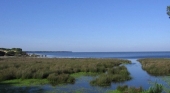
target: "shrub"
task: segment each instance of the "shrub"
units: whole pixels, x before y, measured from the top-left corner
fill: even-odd
[[[4,55],[9,56],[14,56],[15,54],[15,52],[13,51],[9,51]]]
[[[0,56],[4,56],[5,54],[5,52],[1,51],[0,52]]]
[[[69,74],[61,74],[59,75],[55,73],[51,73],[53,74],[50,74],[47,78],[53,86],[54,85],[55,85],[63,83],[74,83],[75,79],[74,78],[69,76]]]

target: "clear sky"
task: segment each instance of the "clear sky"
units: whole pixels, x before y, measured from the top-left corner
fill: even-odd
[[[170,51],[170,20],[166,12],[166,7],[170,4],[170,0],[0,0],[0,47],[10,48],[17,47],[21,48],[24,50],[34,51],[35,50],[58,51],[91,52],[106,52],[129,51]]]

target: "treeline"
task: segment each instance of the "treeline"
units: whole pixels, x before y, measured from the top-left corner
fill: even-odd
[[[28,54],[25,52],[21,50],[23,49],[19,48],[10,48],[12,49],[6,48],[0,48],[0,56],[24,56],[22,55],[26,56]]]

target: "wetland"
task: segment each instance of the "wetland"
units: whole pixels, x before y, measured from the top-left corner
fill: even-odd
[[[158,84],[158,86],[162,86],[163,93],[167,93],[170,91],[169,84],[170,78],[169,80],[168,66],[170,59],[166,58],[157,58],[147,59],[149,58],[136,59],[132,58],[128,59],[106,58],[43,58],[13,57],[8,58],[0,58],[0,81],[1,79],[0,86],[0,91],[4,93],[14,92],[18,92],[20,93],[24,92],[29,93],[35,93],[39,92],[44,93],[56,93],[60,92],[65,93],[121,93],[125,92],[130,93],[134,92],[135,93],[152,93],[147,91]],[[156,74],[149,72],[153,69],[158,69]],[[150,70],[148,70],[144,67],[149,67]],[[154,62],[157,62],[153,65],[153,64]],[[141,90],[139,91],[137,92],[137,90]]]

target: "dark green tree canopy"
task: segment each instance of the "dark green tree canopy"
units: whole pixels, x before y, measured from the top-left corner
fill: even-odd
[[[170,6],[167,6],[167,13],[170,19]]]

